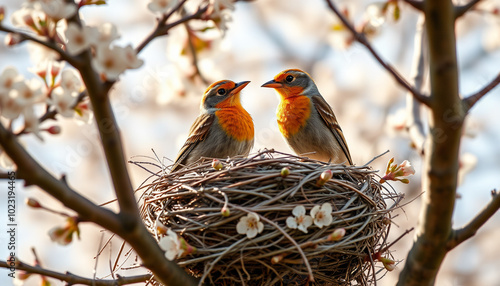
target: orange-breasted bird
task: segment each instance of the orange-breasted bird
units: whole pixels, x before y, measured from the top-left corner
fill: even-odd
[[[277,111],[277,119],[279,128],[286,141],[293,151],[298,154],[302,154],[311,153],[306,155],[310,158],[326,162],[337,163],[353,164],[350,153],[341,129],[331,108],[322,96],[312,78],[304,71],[297,69],[289,69],[279,73],[271,80],[263,84],[262,87],[274,88],[280,96],[280,101]]]
[[[242,107],[240,97],[240,92],[250,81],[245,81],[237,83],[229,80],[223,80],[214,83],[207,88],[203,96],[200,107],[200,114],[191,127],[188,138],[180,150],[174,163],[171,170],[175,171],[200,159],[200,157],[221,158],[225,158],[240,155],[247,156],[253,146],[254,140],[254,127],[252,118],[246,110]]]

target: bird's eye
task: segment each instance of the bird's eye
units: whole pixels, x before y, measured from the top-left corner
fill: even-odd
[[[223,89],[219,89],[217,92],[218,95],[222,95],[221,96],[226,94],[226,90],[222,88]]]
[[[286,81],[288,82],[292,82],[294,79],[295,78],[291,75],[289,75],[286,77]]]

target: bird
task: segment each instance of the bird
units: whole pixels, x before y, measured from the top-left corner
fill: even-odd
[[[200,104],[200,113],[191,127],[189,133],[188,138],[180,150],[171,168],[171,172],[179,170],[186,166],[195,162],[202,157],[217,158],[225,158],[240,155],[247,156],[254,144],[254,126],[252,116],[241,106],[240,91],[250,83],[250,81],[244,81],[236,83],[230,80],[221,80],[210,85],[205,91]]]
[[[305,154],[311,159],[338,164],[343,163],[353,165],[351,157],[344,135],[331,107],[325,100],[320,93],[314,81],[309,74],[299,69],[288,69],[279,73],[271,80],[263,84],[262,87],[271,88],[275,89],[281,99],[276,112],[278,127],[286,142],[295,153],[300,155]]]

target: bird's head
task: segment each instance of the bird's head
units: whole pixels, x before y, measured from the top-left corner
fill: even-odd
[[[237,83],[230,80],[221,80],[210,85],[206,90],[203,97],[201,105],[204,109],[229,107],[236,106],[241,106],[240,95],[240,91],[251,81],[245,81]]]
[[[262,85],[262,87],[274,88],[283,99],[304,95],[305,96],[310,96],[314,94],[319,94],[318,90],[315,83],[311,77],[305,72],[299,69],[288,69],[281,72],[274,77],[274,79],[267,82]]]

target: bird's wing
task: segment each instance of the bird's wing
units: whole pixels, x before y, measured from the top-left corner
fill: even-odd
[[[205,113],[198,116],[196,120],[191,127],[190,132],[188,138],[180,150],[171,169],[172,172],[178,169],[197,144],[205,139],[211,126],[214,122],[215,116],[214,114]]]
[[[329,128],[336,139],[339,145],[342,149],[347,159],[352,166],[352,161],[351,156],[341,129],[337,121],[333,111],[327,102],[320,96],[312,96],[312,100],[315,107],[318,112],[328,128]]]

